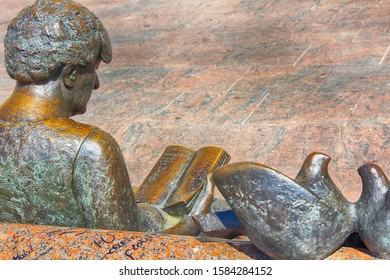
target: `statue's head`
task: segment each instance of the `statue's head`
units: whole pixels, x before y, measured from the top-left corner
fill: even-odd
[[[11,78],[22,84],[38,84],[58,78],[65,67],[70,65],[74,68],[79,67],[88,67],[101,60],[107,63],[111,62],[112,54],[110,40],[106,31],[99,19],[85,7],[70,0],[37,0],[34,4],[23,9],[9,24],[5,40],[5,59],[6,69]]]

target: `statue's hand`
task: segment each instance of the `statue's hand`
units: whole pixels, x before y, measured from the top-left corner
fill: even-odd
[[[178,204],[170,207],[164,210],[165,214],[165,218],[167,222],[167,227],[160,232],[164,233],[183,235],[195,235],[199,231],[199,227],[195,224],[192,217],[207,212],[213,200],[215,186],[211,179],[211,174],[209,174],[203,187],[192,197],[190,202],[186,205]]]

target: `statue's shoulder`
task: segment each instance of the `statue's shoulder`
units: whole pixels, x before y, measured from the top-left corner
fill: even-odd
[[[78,149],[77,147],[79,157],[88,158],[91,160],[108,160],[113,157],[121,156],[120,147],[114,138],[107,132],[97,127],[75,121],[71,119],[54,119],[56,120],[45,121],[43,125],[57,135],[57,139],[63,139],[59,142],[68,143],[77,143]]]
[[[90,156],[102,158],[115,158],[122,155],[119,145],[115,139],[107,132],[97,127],[93,127],[93,128],[83,142],[79,152],[80,154],[84,154]]]
[[[54,120],[46,121],[44,125],[51,129],[55,130],[57,134],[63,135],[72,139],[81,141],[83,149],[92,149],[96,150],[96,147],[99,147],[102,152],[110,150],[114,150],[119,149],[119,146],[115,139],[107,132],[95,126],[90,125],[75,121],[71,119],[56,119]]]
[[[50,139],[54,142],[63,144],[73,142],[75,143],[84,141],[94,130],[99,130],[97,127],[78,122],[67,118],[59,118],[57,119],[53,119],[30,122],[21,121],[21,122],[0,121],[0,138],[5,138],[9,137],[16,138],[27,138],[24,136],[29,135],[28,139],[32,140],[37,139]]]
[[[53,119],[42,122],[41,124],[46,127],[54,131],[60,135],[79,138],[79,139],[83,139],[85,138],[93,132],[91,131],[97,130],[98,128],[90,125],[75,121],[71,119],[65,118],[61,118],[59,119]]]

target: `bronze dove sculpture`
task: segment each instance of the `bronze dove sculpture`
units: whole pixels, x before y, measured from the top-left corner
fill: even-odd
[[[327,155],[319,153],[312,153],[306,159],[298,175],[293,179],[269,167],[255,163],[235,163],[216,169],[213,174],[213,181],[231,207],[242,225],[237,225],[228,232],[239,232],[248,236],[255,246],[271,257],[277,259],[323,259],[337,250],[352,233],[358,232],[367,247],[378,257],[390,258],[390,208],[389,181],[379,167],[375,165],[365,165],[358,170],[363,182],[363,193],[358,203],[352,203],[345,199],[330,177],[328,170],[330,159]],[[193,218],[206,234],[224,237],[225,230],[215,222],[211,226],[207,219],[217,219],[211,213],[206,216],[200,216]]]

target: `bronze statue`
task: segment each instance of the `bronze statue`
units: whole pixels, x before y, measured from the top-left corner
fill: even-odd
[[[92,91],[100,86],[96,71],[101,62],[110,63],[112,56],[109,36],[98,18],[86,8],[70,0],[38,0],[32,5],[27,7],[10,23],[5,40],[5,60],[7,72],[17,82],[14,91],[0,108],[0,222],[21,223],[160,232],[180,234],[195,234],[199,226],[206,234],[230,239],[245,233],[257,247],[273,258],[286,259],[316,259],[326,257],[339,247],[351,233],[358,232],[366,245],[375,255],[390,259],[390,182],[377,165],[365,165],[359,169],[363,184],[363,194],[357,203],[347,202],[328,175],[329,156],[313,152],[306,160],[297,177],[292,179],[269,167],[253,163],[237,163],[221,167],[231,158],[224,150],[214,147],[205,147],[196,151],[180,146],[169,146],[134,196],[120,147],[112,136],[96,127],[73,121],[70,117],[85,112]],[[213,210],[212,205],[214,185],[217,186],[231,207]],[[210,206],[213,213],[206,213]]]
[[[367,164],[360,167],[358,171],[363,183],[363,191],[359,200],[356,204],[356,209],[358,216],[358,223],[357,230],[365,245],[376,255],[382,258],[390,259],[390,184],[389,180],[380,167],[374,164]]]
[[[112,56],[112,52],[109,36],[99,19],[85,7],[70,0],[37,0],[34,4],[23,9],[9,25],[5,40],[5,60],[7,72],[16,82],[16,87],[11,95],[0,108],[0,222],[21,223],[143,231],[167,231],[173,233],[188,234],[195,233],[194,225],[189,215],[202,212],[209,206],[214,189],[209,186],[205,192],[204,185],[207,174],[202,172],[196,191],[186,198],[199,203],[193,203],[188,212],[179,212],[174,206],[169,213],[157,205],[146,201],[136,201],[122,154],[118,145],[112,136],[98,128],[73,121],[70,117],[75,115],[84,113],[92,91],[100,86],[96,71],[101,62],[110,63]],[[206,155],[204,161],[212,158]],[[225,164],[226,160],[217,164]]]
[[[226,227],[224,212],[196,216],[195,220],[207,235],[225,237],[234,237],[240,234],[245,234],[261,250],[272,258],[281,259],[321,259],[327,257],[340,247],[351,234],[357,232],[361,237],[365,245],[377,256],[390,259],[390,183],[386,176],[380,168],[373,164],[367,164],[358,169],[363,182],[363,193],[358,202],[354,203],[347,201],[333,182],[328,172],[328,167],[330,159],[327,155],[319,153],[313,153],[308,156],[296,178],[292,179],[278,171],[266,166],[255,163],[236,163],[224,166],[215,170],[213,174],[213,179],[215,184],[232,208],[237,217],[230,215],[230,219],[240,220]]]

